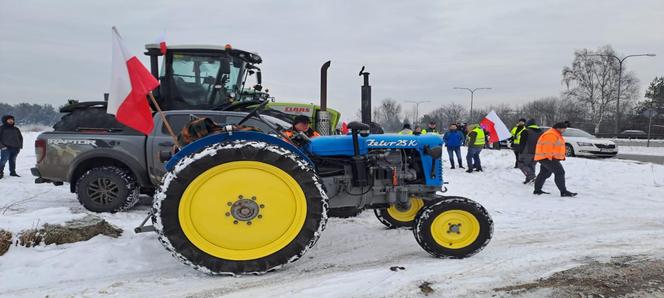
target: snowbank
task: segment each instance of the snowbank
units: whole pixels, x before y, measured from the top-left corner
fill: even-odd
[[[564,162],[569,189],[580,194],[575,198],[559,198],[552,179],[544,186],[552,195],[534,196],[531,185],[522,185],[523,175],[513,167],[514,157],[510,150],[484,150],[481,154],[485,172],[468,174],[445,166],[448,194],[466,196],[482,203],[489,211],[495,222],[494,239],[481,253],[465,260],[436,260],[419,248],[410,230],[386,230],[375,218],[372,211],[366,211],[358,217],[346,220],[331,219],[318,244],[300,260],[279,271],[261,276],[246,276],[238,278],[210,277],[182,265],[171,257],[151,233],[135,234],[131,232],[147,214],[148,206],[140,206],[125,213],[101,215],[109,222],[127,231],[117,240],[100,235],[86,242],[57,246],[53,245],[34,248],[12,247],[0,260],[0,293],[13,297],[56,296],[173,296],[284,297],[407,297],[420,295],[418,285],[425,281],[430,282],[436,296],[491,296],[493,288],[528,282],[594,259],[607,259],[613,256],[640,254],[654,256],[664,250],[664,218],[660,215],[664,207],[664,166],[613,159],[593,159],[571,158]],[[26,133],[26,149],[19,156],[18,172],[24,177],[0,179],[0,228],[16,230],[47,222],[57,223],[87,215],[67,186],[35,185],[28,172],[35,162],[31,145],[36,133]],[[390,271],[390,266],[403,266],[406,270]]]

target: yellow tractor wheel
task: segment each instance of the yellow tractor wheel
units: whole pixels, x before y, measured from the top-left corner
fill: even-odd
[[[416,220],[413,231],[418,244],[429,253],[440,258],[463,258],[471,256],[482,250],[491,239],[493,230],[493,222],[485,209],[479,204],[469,199],[458,197],[449,197],[423,208]]]
[[[155,224],[161,241],[177,258],[198,269],[213,274],[254,274],[267,272],[296,260],[315,243],[325,223],[327,208],[327,199],[316,174],[300,157],[281,148],[264,143],[217,144],[189,157],[188,164],[175,167],[174,171],[165,176],[162,187],[155,197]]]
[[[374,212],[379,221],[389,228],[412,228],[418,213],[425,204],[424,200],[417,198],[411,198],[409,208],[405,209],[400,208],[396,205],[392,205],[387,208],[374,209]]]

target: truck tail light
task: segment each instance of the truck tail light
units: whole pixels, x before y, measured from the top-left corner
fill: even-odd
[[[36,140],[35,141],[35,147],[36,157],[37,163],[38,163],[42,162],[46,155],[46,142],[47,141],[38,139]]]

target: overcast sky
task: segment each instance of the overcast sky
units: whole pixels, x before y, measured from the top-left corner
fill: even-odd
[[[571,64],[574,50],[611,44],[621,55],[653,52],[659,56],[653,58],[639,57],[628,59],[625,66],[641,80],[641,90],[656,76],[664,76],[664,0],[623,1],[593,0],[446,1],[222,1],[218,0],[184,1],[14,1],[0,0],[0,102],[14,103],[24,101],[61,105],[69,98],[98,101],[110,86],[111,26],[116,25],[130,49],[148,65],[142,51],[145,43],[153,42],[164,29],[169,44],[231,44],[235,47],[259,53],[263,58],[263,83],[279,101],[318,102],[320,65],[328,59],[332,60],[329,82],[329,106],[341,110],[346,119],[353,117],[360,105],[360,69],[363,64],[371,74],[374,104],[387,97],[403,100],[431,100],[421,106],[421,112],[451,102],[469,105],[469,94],[453,87],[493,87],[491,91],[478,91],[475,100],[477,106],[501,103],[518,105],[536,98],[561,94],[561,67]]]

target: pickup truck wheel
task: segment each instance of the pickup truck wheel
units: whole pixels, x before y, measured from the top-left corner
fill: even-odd
[[[87,209],[94,212],[109,212],[113,213],[126,210],[134,206],[139,201],[139,188],[133,176],[125,170],[117,167],[110,166],[90,169],[81,176],[76,184],[76,192],[80,203]]]

